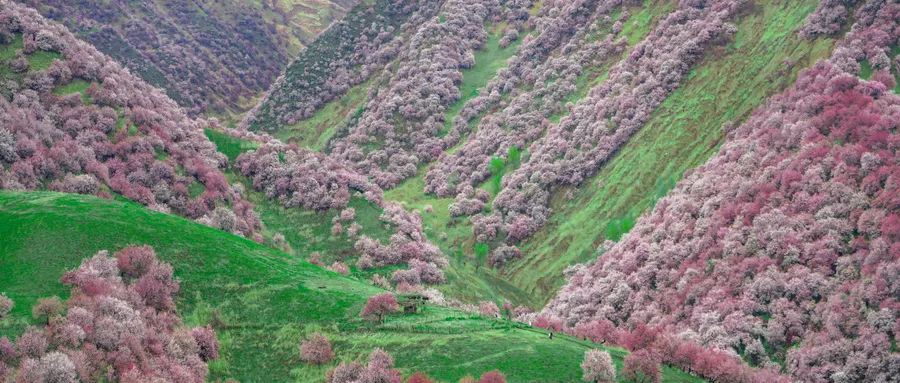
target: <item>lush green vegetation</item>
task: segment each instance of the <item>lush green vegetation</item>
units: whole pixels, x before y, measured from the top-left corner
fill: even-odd
[[[568,265],[589,260],[597,255],[595,250],[606,238],[607,229],[619,221],[619,229],[609,232],[617,237],[623,235],[622,222],[628,223],[648,208],[674,184],[673,177],[680,178],[681,173],[705,162],[718,148],[725,136],[723,123],[739,124],[770,96],[793,84],[798,71],[829,55],[835,40],[831,38],[820,38],[812,42],[799,39],[794,31],[816,7],[816,1],[764,0],[757,3],[737,19],[738,32],[730,44],[709,47],[707,58],[696,67],[677,91],[670,96],[641,131],[634,135],[613,159],[604,165],[595,176],[585,182],[572,200],[568,201],[563,197],[567,189],[557,192],[552,205],[554,212],[549,224],[523,246],[524,260],[510,265],[508,277],[513,284],[532,294],[542,303],[549,299],[564,281],[560,276]]]
[[[341,210],[331,210],[319,212],[294,208],[284,208],[279,201],[267,198],[264,193],[252,189],[252,180],[228,171],[227,176],[232,184],[238,182],[243,183],[247,189],[246,199],[255,205],[254,209],[266,225],[265,237],[270,238],[280,232],[293,248],[292,254],[305,261],[312,252],[321,252],[323,262],[330,264],[335,261],[347,261],[349,266],[353,266],[353,253],[352,248],[355,240],[349,238],[346,232],[336,236],[331,234],[332,218],[339,214]],[[358,195],[351,198],[348,207],[356,210],[355,221],[363,227],[362,233],[387,244],[393,231],[385,228],[379,217],[383,210]]]
[[[467,217],[451,218],[447,207],[456,200],[452,198],[439,198],[434,195],[423,195],[425,167],[423,166],[417,177],[407,180],[396,188],[385,192],[385,199],[404,202],[408,208],[423,211],[426,206],[432,206],[432,213],[422,213],[423,227],[430,240],[441,247],[445,253],[457,255],[448,270],[448,285],[441,288],[456,297],[470,301],[488,299],[496,301],[509,300],[517,304],[540,307],[543,297],[532,295],[529,290],[510,283],[505,276],[506,270],[496,270],[477,264],[474,248],[476,244],[472,236],[472,226]],[[660,18],[672,10],[669,5],[652,3],[641,7],[629,7],[634,23],[626,23],[623,33],[637,43],[649,33]],[[577,88],[568,101],[574,102],[586,96],[589,90],[602,82],[616,58],[611,56],[602,67],[591,67],[578,79]],[[523,153],[507,153],[508,162],[501,167],[502,160],[496,163],[491,177],[478,187],[491,192],[493,198],[496,194],[498,180],[496,175],[502,176],[506,171],[519,166]],[[475,51],[476,63],[480,56],[487,62],[484,51]],[[551,120],[558,121],[564,114],[550,116]],[[591,38],[601,38],[604,34],[598,33]],[[539,270],[532,270],[539,275],[543,273]],[[478,70],[477,66],[467,71]],[[603,25],[608,29],[612,25]]]
[[[56,52],[52,52],[40,50],[36,50],[35,52],[27,56],[29,63],[29,70],[34,71],[38,71],[43,70],[48,68],[52,65],[53,61],[62,57],[60,53]]]
[[[63,271],[77,266],[82,259],[104,249],[117,250],[131,244],[148,244],[154,247],[161,260],[171,263],[182,286],[177,306],[188,324],[213,323],[223,344],[221,360],[211,363],[211,379],[234,377],[243,382],[272,381],[323,382],[325,370],[338,362],[312,368],[299,360],[298,343],[314,330],[328,334],[340,361],[361,358],[375,347],[382,347],[392,354],[405,375],[420,370],[439,380],[453,382],[468,374],[479,374],[499,367],[512,382],[570,382],[580,379],[579,363],[585,350],[596,345],[559,335],[549,340],[544,332],[523,326],[429,305],[423,314],[392,314],[382,326],[357,318],[367,297],[382,291],[374,287],[324,270],[248,240],[168,215],[157,213],[130,202],[108,201],[94,197],[43,192],[28,193],[1,191],[0,202],[0,266],[4,271],[0,289],[17,302],[9,318],[0,321],[0,335],[14,336],[36,321],[30,318],[30,308],[39,297],[54,295],[66,297],[67,289],[57,282]],[[681,372],[666,368],[663,373],[666,382],[691,382],[697,380]],[[609,349],[620,369],[625,350]]]
[[[492,28],[488,35],[488,39],[483,48],[474,52],[475,64],[471,69],[462,70],[463,80],[460,86],[461,99],[450,106],[445,112],[445,134],[449,132],[453,118],[457,116],[468,101],[478,95],[478,90],[486,86],[490,80],[495,77],[497,70],[506,67],[508,59],[515,53],[525,34],[521,32],[518,40],[512,42],[505,48],[499,47],[499,42],[502,37],[504,24],[500,23]]]
[[[23,43],[21,35],[15,35],[14,40],[6,44],[0,43],[0,80],[4,81],[15,76],[7,62],[15,58],[15,54],[18,49],[21,49]],[[2,95],[7,96],[5,90]]]
[[[259,147],[258,143],[237,138],[216,130],[207,129],[203,132],[212,142],[216,144],[218,151],[226,155],[230,161],[234,161],[241,153],[254,150]]]
[[[67,84],[54,89],[54,94],[61,95],[65,95],[77,93],[80,93],[82,101],[85,105],[90,105],[90,97],[87,93],[87,89],[91,87],[91,83],[83,80],[75,80]]]

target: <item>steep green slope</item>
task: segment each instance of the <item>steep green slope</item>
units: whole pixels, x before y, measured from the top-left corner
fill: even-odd
[[[770,96],[792,85],[799,71],[830,55],[836,38],[821,38],[812,42],[800,39],[795,31],[815,8],[818,1],[759,0],[753,3],[735,22],[738,29],[733,41],[724,46],[715,47],[655,113],[652,119],[622,147],[617,156],[603,166],[595,176],[585,182],[571,201],[564,200],[565,190],[558,191],[552,204],[555,214],[551,217],[549,225],[540,231],[522,247],[525,259],[510,266],[508,277],[513,284],[535,295],[542,303],[551,298],[562,284],[562,271],[570,264],[587,261],[596,257],[595,249],[606,239],[617,240],[643,211],[653,206],[656,200],[668,192],[683,172],[700,165],[716,152],[726,133],[722,124],[739,124]]]
[[[405,202],[408,208],[423,211],[427,205],[432,207],[432,212],[422,213],[423,229],[432,241],[441,247],[446,253],[455,255],[448,270],[448,285],[439,287],[448,294],[467,301],[487,300],[509,300],[517,304],[540,307],[544,301],[544,297],[533,295],[531,287],[513,284],[505,276],[505,270],[496,270],[484,265],[476,265],[472,256],[475,240],[472,236],[472,225],[467,217],[450,217],[449,205],[455,202],[455,198],[441,198],[431,194],[422,194],[425,187],[424,178],[428,168],[423,166],[418,175],[395,188],[385,192],[385,199]],[[628,11],[632,14],[633,22],[627,23],[622,32],[632,47],[646,37],[662,17],[672,11],[672,4],[661,0],[653,0],[639,6],[628,6]],[[494,73],[511,55],[508,51],[490,45],[497,40],[492,37],[485,49],[475,51],[476,66],[463,72],[464,77],[461,89],[479,89],[492,79],[486,73]],[[602,60],[602,66],[588,68],[578,80],[577,87],[568,101],[574,102],[586,96],[591,88],[601,84],[611,66],[622,57],[612,56]],[[461,102],[448,109],[446,121],[450,121],[455,113],[459,112]],[[496,195],[488,179],[479,187]],[[557,122],[561,118],[562,113],[549,117]],[[593,39],[601,39],[604,35],[598,32]],[[543,270],[530,270],[543,276]],[[464,96],[472,96],[464,92]]]
[[[311,368],[299,360],[298,342],[312,331],[325,332],[333,342],[338,360],[353,360],[366,354],[374,347],[382,347],[392,354],[405,375],[420,370],[441,381],[453,382],[467,374],[479,374],[499,367],[511,382],[568,382],[580,380],[579,364],[585,350],[596,345],[561,336],[549,341],[542,331],[433,306],[423,314],[390,316],[384,325],[374,325],[357,318],[366,298],[382,290],[301,262],[296,262],[284,254],[231,235],[172,216],[157,213],[131,203],[102,200],[94,197],[42,192],[32,193],[0,191],[0,268],[3,272],[0,288],[18,303],[9,318],[0,321],[0,335],[16,335],[32,322],[28,314],[37,297],[66,294],[66,289],[56,282],[64,269],[76,267],[81,259],[103,249],[117,250],[131,244],[150,244],[163,261],[171,263],[182,285],[178,306],[188,324],[213,323],[222,342],[222,359],[211,364],[212,379],[234,377],[243,382],[294,381],[301,382],[324,381],[324,371],[338,363]],[[667,368],[663,370],[665,382],[691,382],[697,379]],[[609,349],[620,368],[625,350]]]
[[[837,38],[821,38],[812,42],[799,39],[795,31],[816,7],[817,1],[792,2],[781,0],[758,1],[745,9],[735,21],[738,31],[732,42],[710,48],[708,57],[697,65],[678,90],[669,97],[643,129],[630,139],[617,155],[579,188],[557,189],[552,205],[555,212],[548,225],[521,246],[525,259],[512,263],[499,273],[479,270],[459,262],[452,263],[449,275],[459,275],[447,290],[456,292],[463,297],[472,297],[474,281],[502,280],[507,291],[520,290],[519,294],[501,294],[497,288],[490,293],[514,299],[518,296],[529,297],[523,302],[541,306],[564,281],[562,271],[573,263],[587,261],[596,257],[596,248],[606,239],[616,240],[630,228],[637,216],[672,188],[682,172],[702,164],[717,150],[726,133],[721,127],[726,123],[738,124],[769,97],[791,85],[800,70],[829,55]],[[421,194],[424,184],[420,176],[386,192],[386,199],[407,202],[409,207],[419,209],[431,204],[435,212],[423,214],[423,225],[431,238],[449,252],[472,253],[471,226],[466,219],[451,219],[447,214],[447,206],[455,200]],[[647,20],[630,26],[624,31],[630,41],[640,41],[663,11],[659,7],[630,8],[635,20]],[[570,101],[576,101],[601,82],[605,74],[590,70],[580,79]],[[563,198],[570,189],[576,192],[573,200]],[[441,239],[441,233],[447,233],[447,240]],[[562,116],[551,116],[556,122]]]
[[[596,248],[606,239],[616,240],[631,227],[637,216],[670,190],[683,172],[701,164],[715,152],[725,135],[723,124],[738,124],[769,97],[791,85],[799,71],[829,54],[837,37],[822,37],[812,42],[800,39],[796,31],[816,6],[817,1],[760,0],[747,4],[733,20],[738,32],[730,41],[722,40],[707,48],[707,55],[682,82],[681,86],[655,111],[651,120],[620,149],[618,154],[578,188],[562,188],[554,191],[550,224],[520,245],[526,258],[511,263],[500,271],[475,266],[471,256],[475,242],[471,234],[471,224],[467,218],[450,218],[447,208],[455,199],[423,194],[426,166],[421,166],[417,176],[384,193],[385,199],[405,203],[408,209],[422,210],[423,228],[429,239],[451,256],[451,265],[447,270],[449,284],[438,287],[447,294],[467,301],[508,299],[516,303],[539,306],[552,296],[563,282],[562,271],[571,264],[588,261],[596,256]],[[320,151],[333,130],[363,111],[367,83],[353,88],[341,98],[328,104],[310,118],[274,133],[280,137]],[[497,50],[496,43],[500,26],[493,26],[485,49],[474,51],[476,66],[463,71],[462,91],[464,100],[486,84],[514,51],[514,47]],[[622,30],[630,48],[643,40],[655,27],[656,23],[674,8],[670,1],[650,0],[641,5],[628,6],[631,17]],[[587,95],[590,89],[602,84],[610,67],[622,57],[611,57],[603,65],[587,68],[576,84],[577,89],[565,100],[574,103]],[[460,100],[445,113],[448,124],[464,102]],[[280,212],[262,213],[264,221],[275,221]],[[292,220],[287,219],[279,230],[291,232]],[[568,111],[547,117],[556,122]],[[487,180],[481,187],[494,193]]]

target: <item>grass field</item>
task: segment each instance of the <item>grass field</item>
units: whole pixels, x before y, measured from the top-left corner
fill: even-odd
[[[83,80],[73,80],[73,81],[65,85],[58,87],[54,90],[54,94],[61,95],[65,95],[77,93],[80,93],[81,98],[84,105],[89,105],[91,101],[87,93],[87,89],[91,87],[91,83]]]
[[[217,130],[205,129],[204,132],[207,137],[217,146],[217,150],[227,156],[232,163],[241,153],[254,150],[259,147],[259,143],[250,141],[242,140]]]
[[[444,135],[451,129],[453,118],[458,115],[467,102],[479,94],[479,89],[483,88],[495,77],[498,70],[507,66],[507,60],[515,54],[517,48],[521,43],[526,33],[520,33],[519,39],[510,43],[506,48],[499,47],[499,42],[503,35],[503,24],[499,24],[489,28],[488,39],[482,49],[474,51],[475,65],[471,68],[462,71],[463,80],[459,87],[461,99],[449,106],[444,113],[445,122]]]
[[[631,219],[653,206],[656,200],[667,192],[684,171],[700,165],[716,152],[725,135],[721,127],[726,122],[739,124],[770,96],[792,85],[800,70],[829,55],[834,43],[833,39],[821,38],[812,42],[800,40],[794,31],[816,7],[817,1],[759,0],[737,20],[738,33],[731,44],[709,47],[707,58],[698,64],[677,90],[658,108],[649,122],[623,146],[614,158],[600,168],[597,174],[583,183],[572,202],[562,198],[566,190],[559,191],[551,204],[554,211],[549,224],[523,246],[525,259],[510,265],[507,276],[513,284],[533,295],[542,303],[550,299],[564,282],[562,271],[569,265],[596,257],[595,249],[603,241],[611,223]],[[791,59],[796,65],[788,66],[784,59]]]
[[[10,316],[0,322],[0,335],[15,336],[34,321],[28,313],[38,297],[54,295],[66,297],[68,289],[56,282],[64,270],[76,267],[82,259],[102,249],[117,250],[131,244],[150,244],[162,260],[171,263],[182,286],[177,306],[188,325],[210,323],[214,317],[219,323],[217,331],[222,342],[222,359],[211,364],[211,380],[229,377],[245,382],[324,382],[324,371],[338,363],[312,368],[299,360],[298,344],[309,332],[322,331],[332,340],[338,360],[362,359],[374,346],[389,350],[406,376],[418,369],[443,382],[454,382],[467,374],[479,375],[499,367],[511,382],[570,382],[580,380],[579,364],[586,349],[599,346],[560,335],[549,341],[543,331],[434,306],[419,314],[391,316],[379,326],[357,318],[366,298],[382,291],[356,280],[331,273],[245,239],[172,216],[156,213],[136,204],[61,193],[0,191],[0,265],[4,278],[0,279],[0,291],[6,292],[17,304]],[[693,382],[697,380],[681,372],[667,368],[663,372],[665,382]],[[624,349],[608,349],[621,368]]]

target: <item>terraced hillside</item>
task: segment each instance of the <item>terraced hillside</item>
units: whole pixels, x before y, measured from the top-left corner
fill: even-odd
[[[201,0],[153,1],[145,2],[84,0],[76,1],[48,1],[18,0],[37,9],[45,16],[65,25],[82,39],[92,44],[130,69],[152,85],[164,88],[169,96],[196,116],[202,113],[229,117],[233,113],[240,113],[249,109],[296,55],[318,35],[355,6],[358,0],[299,0],[225,1]]]
[[[545,333],[523,325],[433,306],[427,307],[424,314],[393,314],[382,324],[373,324],[358,317],[367,297],[384,291],[357,280],[332,273],[256,243],[175,217],[148,210],[136,204],[58,193],[1,191],[0,196],[0,230],[7,235],[0,237],[0,269],[4,270],[0,286],[17,304],[9,317],[0,320],[0,337],[20,334],[26,325],[34,323],[29,310],[39,297],[54,295],[65,297],[68,290],[57,281],[63,270],[75,268],[83,259],[103,249],[118,250],[130,244],[146,244],[154,247],[161,260],[172,264],[182,289],[176,304],[187,324],[195,325],[213,324],[222,343],[221,359],[210,364],[211,379],[232,377],[242,382],[324,382],[325,371],[340,362],[361,358],[377,346],[388,350],[405,376],[419,370],[440,381],[456,381],[465,376],[500,369],[511,382],[570,382],[580,379],[582,354],[588,349],[601,346],[563,336],[548,340]],[[332,341],[337,361],[323,366],[311,366],[299,360],[299,342],[312,332],[324,332]],[[697,380],[680,371],[663,369],[664,382],[693,382]],[[626,350],[609,348],[620,369]]]

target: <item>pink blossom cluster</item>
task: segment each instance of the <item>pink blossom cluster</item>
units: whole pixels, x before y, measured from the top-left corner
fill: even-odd
[[[851,9],[861,0],[821,0],[815,11],[806,20],[804,26],[800,28],[800,36],[807,39],[812,39],[820,35],[829,35],[840,31],[843,26],[849,18]]]
[[[409,269],[405,270],[397,270],[392,275],[392,280],[396,283],[406,283],[410,285],[427,284],[441,284],[446,282],[446,278],[443,271],[433,262],[427,262],[417,259],[412,259],[408,261]]]
[[[390,73],[387,88],[378,91],[369,102],[358,122],[340,134],[331,143],[332,154],[355,164],[357,169],[369,175],[375,183],[383,188],[395,187],[400,181],[415,176],[419,163],[435,159],[443,151],[438,136],[443,127],[443,114],[447,107],[461,98],[459,87],[462,81],[461,70],[475,66],[474,51],[486,42],[485,22],[499,12],[499,2],[495,0],[482,0],[472,1],[450,0],[441,8],[441,15],[428,20],[410,37],[407,45],[397,58],[398,68],[395,73]]]
[[[900,168],[896,130],[900,125],[900,97],[890,91],[896,81],[882,68],[872,82],[856,78],[857,68],[845,64],[898,43],[897,25],[900,5],[877,2],[877,6],[861,8],[862,18],[834,53],[836,62],[823,61],[801,74],[793,88],[773,98],[741,127],[730,133],[727,142],[709,162],[686,175],[671,194],[659,202],[652,212],[640,218],[635,228],[593,264],[578,271],[545,310],[546,317],[559,318],[563,327],[574,328],[597,321],[627,330],[645,324],[662,328],[696,344],[734,355],[740,350],[744,359],[761,366],[771,365],[773,360],[785,360],[785,372],[798,381],[881,381],[900,376],[900,358],[890,346],[900,330],[900,306],[896,292],[900,283]]]
[[[241,123],[239,129],[273,131],[284,125],[293,125],[308,118],[329,102],[337,99],[343,95],[353,86],[358,85],[379,74],[380,69],[396,57],[406,43],[404,36],[438,12],[440,2],[432,0],[379,0],[368,6],[363,5],[355,8],[342,20],[335,23],[320,35],[316,41],[309,45],[275,82],[263,100],[250,111]]]
[[[591,8],[580,2],[566,2],[543,5],[539,14],[530,20],[540,32],[539,37],[526,36],[516,53],[479,94],[465,105],[460,113],[452,122],[453,128],[442,140],[442,146],[447,149],[457,145],[462,137],[470,137],[463,146],[451,154],[442,156],[436,166],[432,167],[426,176],[426,192],[446,196],[458,195],[466,187],[478,184],[490,176],[489,165],[492,158],[506,156],[510,147],[525,148],[540,137],[550,124],[546,117],[563,111],[563,101],[576,89],[575,84],[587,67],[596,66],[624,52],[627,42],[615,31],[594,42],[587,37],[598,24],[614,24],[609,14],[624,2],[618,0],[596,2]],[[497,104],[501,109],[492,112],[475,123],[476,119]],[[511,93],[510,102],[501,102],[501,94]],[[625,10],[617,22],[627,21],[628,14]],[[553,50],[565,53],[555,56],[550,55]],[[469,127],[474,124],[478,126],[473,133]],[[558,37],[554,39],[543,38],[550,35]]]
[[[206,362],[219,358],[219,343],[210,327],[185,328],[176,313],[173,300],[178,291],[178,282],[172,278],[172,266],[158,261],[150,247],[129,247],[111,258],[105,250],[84,261],[77,269],[66,272],[60,282],[73,288],[65,315],[53,315],[45,328],[30,327],[14,344],[5,337],[0,338],[0,375],[14,376],[17,382],[73,382],[81,381],[138,382],[155,381],[205,382],[208,374]]]
[[[265,193],[268,198],[277,199],[285,208],[298,207],[311,210],[343,209],[350,200],[351,189],[364,193],[367,199],[376,204],[381,203],[381,189],[368,182],[366,178],[355,171],[344,166],[342,162],[325,155],[305,149],[301,149],[294,145],[283,144],[272,141],[261,146],[258,150],[242,154],[237,158],[235,167],[246,176],[252,178],[254,188]]]
[[[388,353],[379,348],[375,348],[369,356],[367,365],[355,361],[348,363],[343,362],[338,366],[330,370],[326,373],[326,383],[403,383],[402,375],[399,370],[394,368],[394,360]]]
[[[343,209],[333,218],[332,235],[342,235],[346,223],[349,237],[356,240],[354,247],[360,256],[356,266],[365,270],[388,265],[402,264],[417,260],[441,267],[448,264],[441,250],[429,242],[422,231],[422,221],[418,211],[410,213],[402,205],[383,201],[382,188],[369,182],[365,176],[345,166],[342,160],[287,144],[270,141],[255,151],[242,154],[236,161],[236,168],[246,176],[253,178],[253,188],[264,192],[270,198],[277,199],[284,207],[317,210]],[[383,209],[380,220],[395,231],[386,245],[365,235],[358,236],[361,226],[354,221],[356,214],[354,209],[346,207],[350,199],[351,191],[361,192],[366,199]],[[443,283],[443,274],[426,267],[416,272],[427,275],[428,283]],[[344,273],[348,269],[342,264],[338,267],[332,266],[335,272]]]
[[[737,12],[743,2],[730,0],[713,2],[680,2],[678,8],[663,19],[644,41],[633,48],[625,59],[610,70],[608,79],[600,86],[591,90],[588,96],[573,106],[571,112],[558,123],[549,127],[544,136],[529,147],[530,158],[521,167],[503,178],[503,188],[494,201],[494,210],[502,215],[506,231],[516,239],[524,238],[545,224],[550,212],[548,205],[549,188],[561,184],[578,185],[586,179],[644,124],[655,108],[665,100],[666,96],[678,87],[683,76],[687,74],[692,63],[702,57],[703,47],[728,36],[737,30],[726,21]]]
[[[206,4],[183,0],[167,1],[163,7],[150,6],[140,3],[123,3],[73,2],[65,0],[51,0],[41,2],[40,12],[47,17],[69,25],[76,30],[94,29],[82,36],[86,41],[127,66],[129,70],[156,86],[164,88],[171,97],[195,116],[211,110],[219,113],[229,110],[238,110],[242,98],[252,98],[269,87],[290,60],[287,49],[289,44],[288,38],[265,22],[266,18],[256,7],[240,7],[241,20],[238,24]]]
[[[48,189],[108,197],[113,192],[159,211],[173,211],[193,219],[210,215],[218,208],[227,209],[233,221],[226,230],[248,236],[263,226],[251,204],[232,191],[220,169],[228,161],[203,134],[203,129],[217,126],[215,122],[189,119],[180,108],[160,91],[146,84],[89,45],[77,39],[62,26],[47,21],[30,8],[3,1],[0,5],[0,39],[19,34],[37,45],[31,49],[61,50],[62,57],[45,70],[28,72],[4,85],[4,96],[0,98],[0,166],[0,188],[22,190]],[[83,96],[89,98],[89,103],[83,102],[81,94],[55,95],[52,91],[75,81],[92,83]],[[193,199],[189,190],[198,182],[206,191]]]

